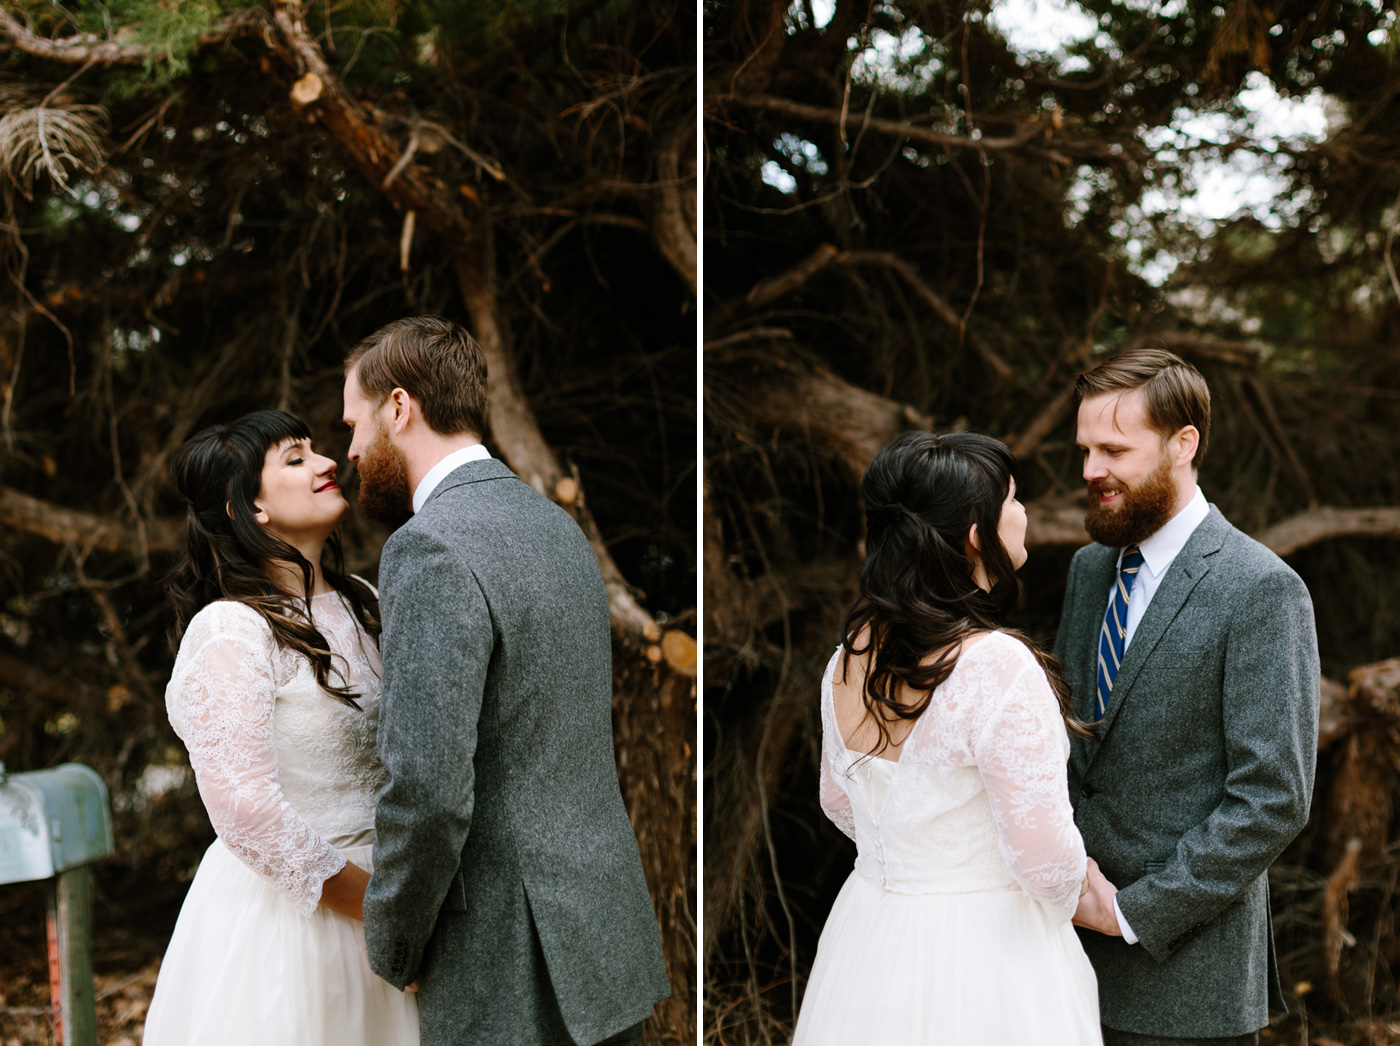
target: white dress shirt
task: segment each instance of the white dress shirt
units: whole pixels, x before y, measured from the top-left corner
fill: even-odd
[[[452,451],[431,468],[419,483],[413,494],[412,505],[415,515],[420,509],[439,484],[452,472],[462,465],[470,461],[491,459],[491,455],[484,445],[478,443]]]
[[[1194,495],[1188,504],[1157,531],[1138,545],[1144,560],[1134,582],[1129,601],[1125,633],[1125,653],[1163,577],[1192,534],[1209,513],[1209,507],[1200,488],[1196,486]],[[1115,896],[1114,909],[1122,936],[1127,944],[1136,944],[1139,940],[1124,917]],[[1117,571],[1104,600],[1106,609],[1117,582]],[[1122,550],[1118,560],[1121,567]]]

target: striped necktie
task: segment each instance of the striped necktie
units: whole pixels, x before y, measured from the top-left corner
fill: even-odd
[[[1099,722],[1103,717],[1124,654],[1128,606],[1136,576],[1143,562],[1143,556],[1138,547],[1134,544],[1123,551],[1115,586],[1104,618],[1098,649],[1097,697],[1094,719]]]

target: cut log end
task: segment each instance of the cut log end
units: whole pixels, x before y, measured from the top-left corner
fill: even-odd
[[[291,101],[298,107],[303,107],[317,100],[323,92],[324,84],[321,78],[314,72],[308,72],[294,83],[290,92]]]
[[[659,664],[665,658],[661,647],[656,644],[651,644],[645,648],[645,655],[648,661],[654,664]]]
[[[562,505],[571,506],[577,502],[579,493],[579,484],[571,477],[563,477],[555,484],[555,500]]]
[[[677,673],[692,678],[697,675],[697,646],[694,639],[684,632],[677,630],[670,630],[665,633],[661,643],[661,649],[667,664]]]

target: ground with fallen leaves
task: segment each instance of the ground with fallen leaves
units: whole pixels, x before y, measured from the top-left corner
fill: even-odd
[[[188,876],[130,875],[114,864],[100,868],[93,881],[93,962],[99,1046],[140,1046],[146,1016],[163,953],[188,885]],[[46,882],[0,885],[0,1046],[57,1046],[52,1030],[45,938]]]
[[[98,973],[94,975],[98,1024],[98,1039],[100,1046],[140,1046],[146,1016],[160,964],[157,959],[134,973]],[[50,1019],[50,996],[45,969],[41,964],[26,968],[0,967],[0,982],[6,986],[0,997],[0,1043],[4,1046],[50,1046],[54,1041]]]

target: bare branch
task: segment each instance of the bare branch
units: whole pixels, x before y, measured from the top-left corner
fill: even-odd
[[[786,271],[754,285],[742,299],[724,304],[710,311],[707,330],[716,331],[743,311],[760,309],[799,289],[831,264],[851,265],[873,265],[887,268],[902,278],[925,304],[945,323],[956,331],[963,332],[964,318],[948,301],[929,286],[911,263],[892,252],[871,250],[842,251],[830,244],[821,244],[815,251]],[[1025,383],[1017,372],[996,352],[971,335],[963,339],[983,360],[999,379],[1024,389]]]
[[[1003,151],[1027,148],[1037,136],[1042,136],[1051,126],[1047,119],[1038,118],[1030,121],[1017,135],[1010,137],[972,137],[942,133],[916,124],[868,116],[864,113],[850,112],[843,115],[842,110],[806,104],[768,95],[756,95],[748,97],[734,96],[723,99],[727,104],[779,113],[800,119],[893,135],[939,147]]]
[[[8,487],[0,486],[0,523],[56,543],[139,557],[142,546],[138,530],[113,519],[71,509],[38,499]],[[154,551],[171,551],[178,545],[180,526],[175,520],[158,519],[147,522],[145,548]]]

